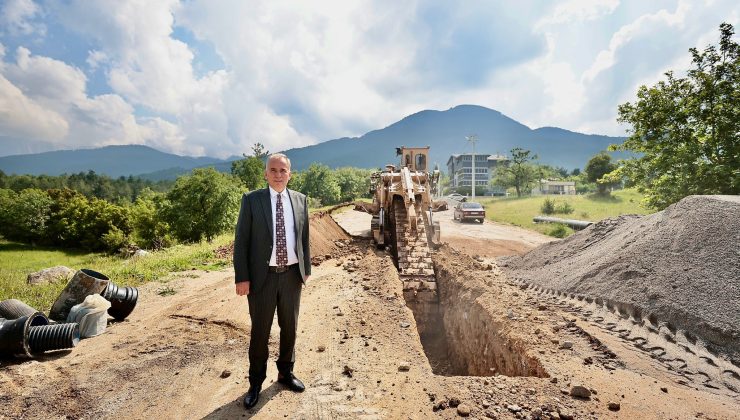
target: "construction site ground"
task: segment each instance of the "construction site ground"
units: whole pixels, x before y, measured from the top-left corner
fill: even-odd
[[[246,411],[241,402],[249,385],[247,349],[250,327],[246,298],[234,294],[233,270],[179,273],[168,283],[150,283],[140,288],[139,304],[126,321],[109,324],[105,334],[81,341],[75,349],[32,360],[2,360],[0,370],[0,418],[156,418],[160,419],[231,418],[362,418],[527,418],[724,419],[737,418],[740,408],[737,390],[727,386],[712,388],[680,379],[652,346],[639,346],[610,325],[626,321],[611,311],[583,310],[584,302],[522,285],[506,277],[493,258],[523,253],[553,239],[511,226],[452,222],[451,210],[433,214],[441,222],[443,245],[433,257],[441,299],[437,315],[419,323],[404,301],[401,282],[389,254],[361,236],[368,233],[370,215],[348,210],[334,216],[355,238],[338,228],[327,213],[312,216],[311,238],[315,267],[301,299],[295,373],[307,386],[305,393],[295,394],[276,382],[277,371],[271,362],[258,406]],[[279,334],[275,321],[270,347],[275,359]]]

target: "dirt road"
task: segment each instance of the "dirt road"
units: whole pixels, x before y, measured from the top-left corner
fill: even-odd
[[[453,220],[452,204],[450,204],[449,210],[433,213],[433,221],[440,221],[441,240],[458,249],[474,256],[493,257],[508,255],[521,254],[539,245],[556,240],[557,239],[518,227],[487,221],[483,223],[473,222],[462,222]],[[370,237],[370,214],[349,210],[334,214],[334,218],[345,230],[354,236]]]
[[[277,371],[271,364],[259,405],[248,412],[240,405],[247,388],[249,320],[245,298],[234,295],[233,271],[181,273],[167,284],[151,283],[141,288],[139,305],[126,322],[111,324],[103,335],[82,341],[74,350],[31,361],[0,361],[0,417],[5,418],[231,418],[454,418],[465,415],[480,418],[733,418],[740,409],[737,393],[727,389],[709,389],[695,383],[680,383],[664,363],[658,363],[651,349],[623,338],[610,324],[624,321],[610,312],[590,312],[567,298],[521,287],[506,278],[493,263],[477,261],[454,248],[454,244],[490,244],[499,250],[492,252],[482,245],[463,247],[472,254],[491,256],[515,249],[498,242],[511,240],[482,237],[502,228],[492,224],[459,226],[480,229],[479,235],[457,235],[450,217],[443,220],[443,240],[450,243],[434,255],[440,298],[437,321],[419,326],[403,299],[402,286],[390,257],[366,240],[334,238],[324,228],[321,260],[303,293],[297,347],[296,374],[308,385],[305,394],[293,394],[274,381]],[[351,211],[336,216],[352,230],[366,215]],[[275,321],[270,350],[276,353],[278,333]],[[420,338],[418,330],[443,332]],[[532,243],[524,241],[518,247],[528,248]]]

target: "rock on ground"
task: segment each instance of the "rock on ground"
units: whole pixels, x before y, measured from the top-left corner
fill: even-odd
[[[48,268],[29,274],[27,278],[27,283],[33,285],[38,285],[57,282],[60,281],[67,281],[72,278],[76,271],[66,266],[56,266],[54,267]]]

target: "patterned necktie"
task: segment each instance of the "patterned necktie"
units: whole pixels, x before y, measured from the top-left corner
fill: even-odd
[[[282,267],[286,266],[288,261],[287,252],[287,248],[284,213],[282,199],[282,194],[277,194],[276,211],[276,262],[278,267]]]

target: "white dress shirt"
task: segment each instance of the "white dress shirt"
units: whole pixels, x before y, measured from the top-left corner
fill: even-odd
[[[269,265],[272,266],[277,266],[276,253],[277,244],[276,241],[276,211],[277,195],[280,194],[283,207],[287,252],[287,265],[298,264],[298,258],[296,252],[296,236],[295,232],[293,210],[290,198],[286,189],[279,193],[270,187],[269,188],[271,204],[273,233],[272,238],[273,245]]]

